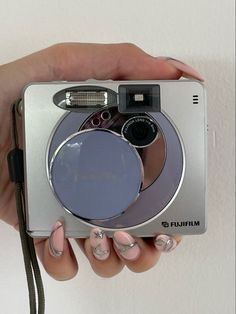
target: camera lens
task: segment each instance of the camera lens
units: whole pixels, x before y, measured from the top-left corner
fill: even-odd
[[[133,137],[134,138],[138,140],[143,140],[147,137],[148,133],[148,127],[145,123],[141,122],[137,122],[132,128],[131,130]]]
[[[146,116],[136,116],[126,121],[122,128],[122,134],[130,143],[136,147],[144,147],[150,145],[156,138],[158,134],[158,130],[157,126],[153,120]]]

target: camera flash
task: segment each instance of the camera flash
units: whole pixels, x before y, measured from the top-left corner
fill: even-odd
[[[108,103],[108,93],[103,91],[68,91],[70,92],[66,92],[66,105],[69,107],[101,107],[106,106]]]
[[[53,101],[56,106],[65,110],[77,112],[92,112],[96,109],[104,108],[108,107],[112,105],[117,105],[117,93],[113,90],[98,86],[81,85],[79,86],[75,86],[58,91],[53,97]]]

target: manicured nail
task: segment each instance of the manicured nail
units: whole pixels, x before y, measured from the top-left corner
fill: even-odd
[[[59,257],[62,255],[64,247],[64,241],[65,237],[64,232],[64,228],[62,222],[58,221],[57,221],[53,227],[52,232],[49,238],[49,250],[50,254],[54,257]]]
[[[169,57],[164,57],[165,60],[176,68],[182,72],[183,72],[182,76],[188,78],[190,77],[193,78],[197,79],[201,81],[204,81],[204,79],[199,72],[195,70],[195,69],[179,60]]]
[[[113,236],[114,243],[122,257],[123,257],[128,260],[133,260],[137,259],[141,252],[140,248],[132,236],[131,236],[127,233],[122,231],[118,231],[114,233],[114,238]]]
[[[175,249],[177,245],[177,241],[172,237],[165,235],[158,235],[155,240],[155,245],[158,250],[158,251],[165,252],[170,252]]]
[[[97,228],[95,228],[91,230],[90,235],[90,242],[92,249],[93,254],[97,260],[105,260],[109,257],[110,253],[110,249],[107,237],[104,231]]]

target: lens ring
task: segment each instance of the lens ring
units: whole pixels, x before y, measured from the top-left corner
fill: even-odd
[[[101,118],[105,121],[110,119],[111,117],[111,115],[109,111],[106,110],[101,113]]]
[[[145,147],[151,145],[156,139],[158,135],[158,128],[156,124],[152,119],[147,116],[135,116],[126,121],[126,122],[123,126],[121,132],[122,134],[133,146],[138,147]]]

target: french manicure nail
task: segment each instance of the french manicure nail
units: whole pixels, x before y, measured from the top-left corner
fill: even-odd
[[[125,232],[121,231],[118,231],[114,233],[114,243],[118,250],[121,255],[122,256],[126,259],[129,260],[133,260],[137,259],[141,252],[141,251],[138,245],[132,236]]]
[[[59,257],[62,255],[64,247],[64,241],[65,237],[64,232],[64,228],[62,222],[58,221],[57,221],[53,227],[52,232],[49,238],[49,250],[50,254],[54,257]]]
[[[104,231],[100,229],[96,228],[95,228],[91,230],[90,235],[90,242],[92,249],[93,254],[97,260],[105,260],[109,257],[110,253],[110,249],[107,237]]]
[[[158,250],[158,251],[165,252],[170,252],[175,249],[177,245],[177,241],[172,237],[165,235],[158,235],[155,240],[155,245]]]
[[[183,72],[182,76],[190,78],[188,77],[191,77],[197,79],[201,81],[204,81],[204,79],[199,72],[195,70],[195,69],[179,60],[169,57],[165,57],[164,59],[169,63],[175,67],[182,72]]]

